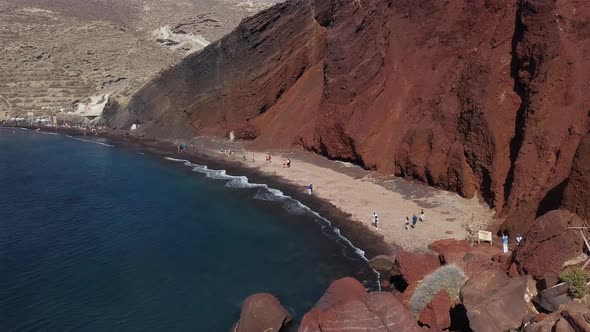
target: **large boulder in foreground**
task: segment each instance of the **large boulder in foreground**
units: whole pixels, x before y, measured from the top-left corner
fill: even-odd
[[[420,314],[419,318],[419,322],[431,328],[444,329],[449,328],[451,324],[450,312],[452,305],[452,301],[447,291],[443,289],[433,298],[431,302],[427,304]]]
[[[395,274],[398,273],[405,281],[408,285],[421,280],[427,275],[438,268],[440,266],[440,262],[438,256],[433,254],[427,253],[410,252],[401,250],[396,254],[394,271],[391,273]]]
[[[346,277],[332,282],[326,291],[316,304],[314,308],[322,309],[326,309],[345,303],[356,301],[361,301],[364,299],[367,292],[364,286],[354,278]]]
[[[237,324],[236,332],[250,332],[273,331],[280,331],[283,326],[291,321],[292,318],[285,308],[282,306],[277,298],[271,294],[265,293],[258,293],[248,297],[242,305],[240,319]]]
[[[480,273],[469,279],[461,289],[460,295],[461,300],[467,311],[471,329],[478,332],[492,332],[505,331],[519,328],[523,323],[528,321],[537,313],[530,299],[537,294],[534,280],[530,276],[510,278],[504,273],[496,270],[488,270]]]
[[[547,273],[559,274],[567,263],[579,259],[583,254],[584,242],[578,230],[567,228],[583,226],[583,221],[576,215],[566,210],[553,210],[538,218],[530,231],[524,235],[524,241],[522,245],[518,246],[513,255],[513,266],[521,275],[530,274],[535,278],[540,279]]]
[[[421,330],[407,308],[390,292],[375,292],[367,294],[359,282],[351,278],[344,278],[334,282],[313,309],[304,316],[298,331],[303,332],[319,332],[336,331],[359,332],[373,331],[388,332],[417,332]],[[362,287],[363,293],[359,291]]]

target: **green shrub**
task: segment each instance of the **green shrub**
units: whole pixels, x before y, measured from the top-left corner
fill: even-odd
[[[590,274],[585,270],[579,267],[573,267],[565,270],[560,273],[559,277],[561,281],[568,283],[569,288],[569,292],[572,296],[577,298],[581,298],[585,296],[587,292],[587,281],[590,277]]]
[[[440,267],[424,278],[422,282],[418,286],[414,292],[410,301],[410,309],[416,314],[422,311],[426,306],[442,289],[446,289],[447,292],[452,299],[457,299],[459,296],[460,289],[466,280],[464,272],[461,268],[455,265],[445,265]]]

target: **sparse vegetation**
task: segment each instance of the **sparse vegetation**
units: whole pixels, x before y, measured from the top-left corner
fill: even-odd
[[[570,295],[577,298],[583,298],[587,293],[587,281],[590,277],[590,273],[583,269],[579,267],[573,267],[565,270],[560,273],[559,277],[561,281],[568,283]]]
[[[443,288],[447,291],[452,300],[459,297],[459,293],[461,286],[465,283],[466,279],[464,272],[461,268],[455,265],[446,265],[440,267],[425,278],[416,289],[410,301],[410,309],[415,313],[420,312]]]

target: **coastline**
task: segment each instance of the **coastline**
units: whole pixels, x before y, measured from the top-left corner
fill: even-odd
[[[199,137],[184,141],[188,143],[187,155],[197,151],[215,159],[227,161],[263,175],[270,175],[291,185],[295,193],[301,195],[309,201],[320,200],[331,205],[346,215],[348,220],[359,225],[350,236],[355,237],[371,234],[381,239],[388,248],[380,253],[390,253],[398,248],[408,251],[425,252],[433,241],[447,239],[465,239],[478,230],[485,230],[501,220],[494,218],[494,211],[475,197],[471,199],[463,198],[457,194],[416,183],[366,170],[352,164],[328,159],[306,151],[298,151],[262,150],[250,147],[249,142],[233,142],[224,139],[208,137]],[[415,227],[405,230],[405,217],[419,216],[422,209],[425,213],[425,222],[417,221]],[[373,212],[377,212],[380,220],[379,227],[374,227],[372,223]],[[310,196],[306,194],[306,187],[310,182],[314,184],[314,194]],[[232,157],[220,152],[221,149],[234,151]],[[291,159],[291,167],[285,167],[281,161]],[[272,156],[272,162],[264,162],[267,155]],[[176,146],[183,141],[177,140],[169,144]]]
[[[250,183],[266,184],[270,188],[277,189],[299,202],[329,221],[331,225],[339,230],[341,235],[363,251],[367,259],[382,254],[392,254],[399,248],[410,251],[427,251],[429,244],[437,240],[450,238],[463,239],[467,237],[468,229],[486,229],[498,220],[493,219],[493,211],[474,199],[468,200],[456,194],[436,189],[417,183],[411,183],[399,178],[377,174],[346,163],[335,161],[307,152],[302,152],[250,149],[247,142],[232,142],[224,139],[209,137],[198,137],[188,140],[146,140],[122,133],[110,131],[96,135],[108,139],[117,145],[164,157],[187,160],[193,164],[206,165],[209,169],[224,170],[230,175],[247,177]],[[415,229],[404,230],[404,215],[418,215],[421,209],[425,210],[427,222],[417,224]],[[32,130],[37,129],[71,135],[80,136],[84,133],[75,128],[20,126]],[[374,209],[379,214],[380,220],[379,228],[375,229],[371,224],[371,216]],[[305,188],[308,178],[315,186],[313,195],[307,195]],[[233,159],[220,152],[220,148],[231,149],[236,152]],[[186,152],[178,154],[177,147],[180,141],[188,144]],[[289,168],[283,168],[280,160],[290,158],[293,165]],[[264,162],[267,153],[274,157],[271,163]]]
[[[117,148],[125,149],[130,151],[148,154],[156,157],[180,159],[189,161],[194,164],[207,166],[210,170],[225,170],[227,174],[247,177],[250,183],[265,184],[270,188],[279,190],[288,196],[304,205],[328,221],[332,227],[339,230],[341,236],[350,242],[355,249],[360,249],[368,259],[381,254],[392,254],[395,250],[378,234],[367,232],[367,226],[352,219],[350,215],[344,212],[333,204],[317,197],[310,197],[297,186],[278,176],[262,173],[249,167],[245,167],[232,160],[226,160],[210,154],[193,151],[192,153],[178,154],[173,143],[165,140],[143,140],[134,136],[121,134],[114,132],[103,132],[96,135],[84,136],[83,131],[76,128],[32,126],[14,126],[0,125],[0,127],[16,129],[20,128],[35,131],[48,132],[71,136],[75,139],[84,137],[93,138],[105,138]]]

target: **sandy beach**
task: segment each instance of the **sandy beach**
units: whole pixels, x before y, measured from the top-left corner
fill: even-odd
[[[309,152],[256,151],[248,149],[247,145],[221,139],[207,138],[195,138],[187,142],[187,154],[203,153],[212,157],[237,163],[242,167],[254,169],[264,175],[276,176],[298,188],[304,193],[308,184],[312,183],[314,188],[312,198],[317,198],[332,204],[342,211],[350,215],[352,219],[368,226],[366,229],[381,236],[392,248],[396,245],[408,250],[423,251],[434,241],[448,238],[465,239],[468,235],[468,229],[476,230],[485,229],[494,222],[492,209],[479,202],[477,198],[466,199],[456,194],[433,188],[417,183],[412,183],[396,177],[379,175],[351,164],[338,161],[332,161]],[[405,216],[410,217],[410,222],[415,214],[418,218],[423,208],[425,215],[425,222],[418,221],[414,228],[405,229]],[[373,212],[377,213],[380,221],[377,228],[372,225]],[[283,162],[286,158],[291,160],[291,167],[284,167]],[[273,158],[271,162],[265,162],[267,154]],[[232,156],[227,152],[232,149]]]

